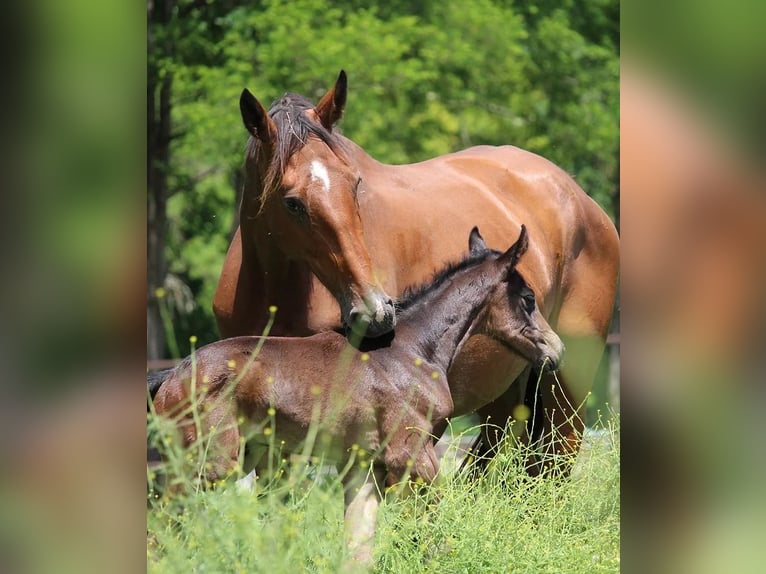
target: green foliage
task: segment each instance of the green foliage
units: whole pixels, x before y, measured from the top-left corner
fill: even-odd
[[[152,26],[156,46],[171,38],[175,48],[168,54],[158,48],[149,54],[150,64],[173,76],[173,143],[171,148],[168,253],[171,271],[192,287],[197,305],[192,314],[176,315],[179,342],[196,333],[203,344],[217,338],[210,305],[232,228],[246,136],[239,116],[238,97],[246,86],[266,105],[286,91],[298,92],[317,102],[343,67],[349,75],[349,99],[341,129],[375,158],[386,163],[410,163],[478,144],[513,144],[549,158],[571,174],[610,214],[618,176],[618,3],[614,0],[570,0],[530,4],[496,0],[387,3],[385,9],[370,1],[296,0],[204,3],[182,0],[176,5],[173,22],[162,29]]]

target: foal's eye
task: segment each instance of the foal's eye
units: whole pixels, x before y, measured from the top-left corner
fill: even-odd
[[[523,303],[525,308],[526,312],[530,313],[534,310],[535,306],[535,298],[533,293],[530,290],[529,292],[525,292],[522,296]]]
[[[286,208],[291,215],[298,216],[304,216],[306,212],[305,207],[302,202],[298,199],[293,197],[288,197],[283,200],[283,202]]]

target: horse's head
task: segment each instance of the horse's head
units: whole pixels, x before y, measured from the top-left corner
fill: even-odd
[[[359,333],[375,337],[391,331],[396,323],[394,305],[375,277],[365,242],[357,197],[361,176],[344,150],[344,141],[332,130],[342,115],[346,101],[347,83],[345,72],[341,71],[334,87],[328,91],[315,107],[307,99],[295,94],[286,94],[272,105],[269,113],[248,90],[243,91],[240,101],[243,122],[251,135],[246,162],[246,181],[241,211],[243,242],[251,239],[244,236],[247,228],[258,228],[260,241],[268,241],[287,258],[304,262],[339,302],[343,324]]]
[[[482,315],[479,330],[496,340],[537,367],[553,370],[558,369],[564,354],[564,345],[540,311],[537,305],[534,293],[515,267],[528,248],[528,239],[526,227],[522,224],[519,238],[508,250],[495,258],[492,262],[500,279],[489,296]],[[469,237],[469,248],[472,255],[479,255],[490,251],[475,226]]]

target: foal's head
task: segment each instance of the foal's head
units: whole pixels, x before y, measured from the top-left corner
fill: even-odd
[[[248,90],[243,91],[240,101],[243,122],[251,136],[246,159],[246,180],[241,211],[243,242],[252,240],[246,236],[254,221],[268,233],[267,237],[286,258],[304,262],[338,301],[343,323],[363,335],[377,336],[391,331],[396,323],[394,305],[375,277],[365,242],[357,198],[361,175],[345,153],[343,140],[332,129],[343,114],[347,92],[346,72],[341,71],[334,87],[314,106],[305,97],[288,93],[274,103],[268,112]]]
[[[476,227],[470,232],[469,245],[471,257],[490,256],[502,275],[501,281],[497,283],[487,300],[482,314],[479,318],[478,331],[486,334],[499,342],[537,367],[555,371],[559,367],[564,351],[564,345],[558,336],[552,329],[538,308],[534,293],[515,267],[528,248],[528,239],[526,227],[522,225],[519,238],[505,253],[501,254],[488,248]]]

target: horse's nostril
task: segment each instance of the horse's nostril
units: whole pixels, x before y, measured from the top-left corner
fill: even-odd
[[[349,315],[349,322],[353,324],[362,324],[362,323],[366,324],[370,322],[370,317],[368,313],[356,311],[352,311]]]
[[[363,304],[356,305],[349,312],[344,322],[347,328],[358,334],[368,337],[375,337],[383,335],[390,332],[394,327],[396,321],[395,314],[395,308],[393,299],[387,296],[382,296],[369,301],[365,300]]]

